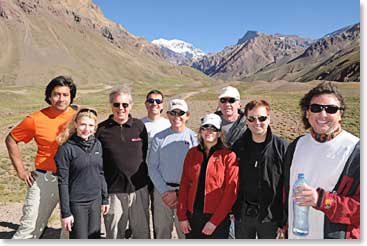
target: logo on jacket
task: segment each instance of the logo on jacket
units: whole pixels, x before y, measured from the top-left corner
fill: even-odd
[[[332,198],[326,198],[324,204],[324,208],[326,209],[330,209],[334,201],[334,199]]]
[[[143,140],[139,137],[137,138],[132,138],[131,141],[134,142],[140,142]]]

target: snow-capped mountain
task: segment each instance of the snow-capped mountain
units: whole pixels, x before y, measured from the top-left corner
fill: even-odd
[[[198,60],[202,58],[205,54],[202,50],[196,48],[191,44],[184,41],[175,39],[171,40],[168,40],[160,38],[162,39],[153,40],[152,43],[158,46],[160,49],[164,57],[170,62],[174,64],[181,65],[191,65],[191,63]]]

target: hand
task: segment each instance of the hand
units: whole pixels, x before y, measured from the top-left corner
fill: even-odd
[[[170,208],[175,208],[177,204],[178,200],[177,201],[177,196],[175,191],[167,191],[162,194],[162,199],[166,206],[168,206]]]
[[[281,228],[277,228],[277,239],[285,239],[285,231]]]
[[[27,185],[29,187],[31,187],[35,181],[37,176],[37,175],[34,171],[30,172],[25,170],[21,172],[19,172],[17,173],[19,178],[24,181]]]
[[[296,188],[299,190],[293,195],[293,199],[297,202],[298,205],[303,206],[317,206],[318,196],[316,189],[307,185],[303,185]]]
[[[73,222],[74,224],[74,219],[73,215],[70,216],[62,219],[63,226],[65,229],[65,230],[70,232],[71,230],[72,232]]]
[[[205,224],[205,225],[202,231],[203,234],[206,235],[210,235],[215,231],[216,227],[216,225],[215,225],[209,221]]]
[[[184,220],[186,221],[180,221],[179,223],[179,227],[181,231],[185,234],[187,234],[191,231],[191,227],[188,220]]]
[[[101,211],[102,215],[104,215],[108,214],[110,207],[110,205],[101,205]]]

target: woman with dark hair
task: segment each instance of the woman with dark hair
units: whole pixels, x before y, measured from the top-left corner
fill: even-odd
[[[107,188],[103,170],[102,150],[101,143],[94,136],[97,126],[97,113],[94,109],[82,108],[76,115],[74,119],[64,131],[57,139],[61,145],[56,153],[55,160],[57,167],[57,171],[60,199],[62,223],[65,230],[70,231],[70,239],[77,239],[100,238],[101,212],[106,215],[109,210]]]
[[[236,154],[227,148],[226,148],[223,140],[224,136],[221,130],[221,117],[215,114],[209,114],[202,119],[201,126],[199,130],[198,136],[200,144],[196,147],[191,148],[188,152],[185,159],[180,185],[177,212],[180,229],[185,235],[187,239],[227,239],[229,235],[230,220],[229,214],[237,196],[238,182],[238,166]]]

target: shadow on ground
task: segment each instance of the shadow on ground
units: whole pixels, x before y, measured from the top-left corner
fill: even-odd
[[[0,226],[2,230],[0,233],[0,239],[11,239],[12,237],[15,233],[19,225],[17,224],[6,222],[0,222]],[[60,235],[61,229],[57,229],[50,227],[46,227],[44,232],[41,236],[40,238],[43,239],[59,239],[60,237]]]

